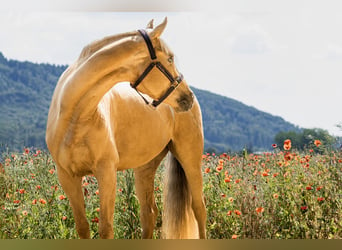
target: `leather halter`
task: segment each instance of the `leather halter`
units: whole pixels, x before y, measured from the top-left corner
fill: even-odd
[[[174,78],[170,72],[166,69],[160,61],[156,61],[157,57],[154,48],[150,39],[146,31],[144,30],[138,30],[141,35],[143,38],[147,46],[149,51],[150,57],[152,61],[149,65],[136,81],[132,84],[131,83],[132,88],[134,88],[143,99],[147,105],[149,103],[140,93],[137,89],[137,86],[141,83],[154,67],[157,67],[161,73],[163,73],[170,81],[170,86],[162,96],[157,100],[153,100],[151,104],[152,106],[156,107],[166,99],[178,86],[183,80],[183,75],[181,74],[178,76]]]

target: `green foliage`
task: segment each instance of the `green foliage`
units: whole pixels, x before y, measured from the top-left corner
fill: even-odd
[[[254,154],[234,155],[223,154],[214,156],[210,154],[203,155],[202,170],[207,213],[207,237],[213,239],[248,238],[261,239],[342,239],[342,152],[324,151],[323,155],[308,151],[301,153],[292,149],[286,153],[277,147],[273,153]],[[38,151],[31,152],[27,149],[22,153],[6,154],[0,165],[0,239],[35,239],[78,238],[69,201],[58,182],[55,166],[49,154]],[[137,239],[142,237],[139,215],[139,205],[135,194],[133,170],[118,172],[118,178],[114,224],[115,238]],[[85,176],[82,181],[87,217],[90,224],[91,238],[98,238],[99,204],[99,197],[97,181],[93,176]],[[161,238],[160,228],[162,223],[162,201],[164,168],[163,166],[158,169],[155,180],[155,196],[159,212],[154,238]]]
[[[336,141],[336,139],[328,133],[328,131],[321,129],[315,128],[317,129],[303,129],[303,130],[299,132],[293,131],[283,132],[285,131],[280,132],[276,135],[274,139],[277,144],[280,145],[287,139],[290,139],[292,143],[292,147],[293,147],[299,150],[303,150],[307,148],[309,144],[310,145],[313,145],[314,140],[320,140],[325,147],[333,148]],[[319,149],[320,148],[314,147],[313,148],[318,151]]]

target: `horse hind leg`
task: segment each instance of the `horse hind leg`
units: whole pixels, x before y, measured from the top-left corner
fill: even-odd
[[[58,178],[61,185],[70,202],[72,209],[76,225],[76,229],[78,234],[80,238],[85,239],[89,239],[90,235],[89,224],[86,217],[85,208],[84,198],[82,190],[81,181],[81,177],[76,177],[72,176],[66,171],[62,167],[57,167]]]
[[[142,229],[142,239],[151,239],[153,235],[153,232],[158,214],[158,210],[155,202],[154,191],[154,180],[156,171],[162,160],[166,156],[167,150],[162,151],[158,156],[148,163],[134,170],[135,176],[135,182],[136,192],[140,205],[140,217]]]

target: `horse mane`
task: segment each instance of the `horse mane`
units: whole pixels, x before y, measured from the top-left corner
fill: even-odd
[[[133,36],[137,33],[135,32],[127,32],[121,34],[113,35],[105,37],[99,40],[96,40],[85,46],[82,50],[77,60],[77,63],[80,64],[87,60],[89,57],[104,47],[112,43],[127,37],[135,37]]]

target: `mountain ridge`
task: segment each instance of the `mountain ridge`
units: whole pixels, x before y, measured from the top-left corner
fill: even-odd
[[[51,99],[52,94],[59,77],[67,67],[66,65],[55,65],[44,63],[34,63],[27,61],[8,60],[0,51],[0,144],[7,145],[13,150],[21,150],[23,146],[45,148],[45,131],[47,115]],[[274,137],[278,132],[292,130],[297,131],[301,129],[279,117],[246,105],[241,102],[228,97],[204,90],[191,87],[197,97],[201,106],[205,139],[205,146],[206,150],[219,152],[226,151],[238,151],[245,147],[255,150],[265,150],[269,149],[274,141]]]

